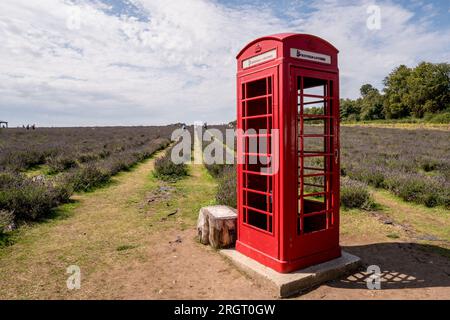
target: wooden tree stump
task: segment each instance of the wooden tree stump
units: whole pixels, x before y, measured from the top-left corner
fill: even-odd
[[[201,208],[199,214],[197,226],[199,241],[204,244],[209,244],[214,248],[226,248],[234,245],[236,240],[237,215],[236,210],[227,206],[219,205],[217,206],[210,206]]]

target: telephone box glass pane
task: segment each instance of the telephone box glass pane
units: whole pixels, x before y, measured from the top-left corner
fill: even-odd
[[[328,219],[331,206],[331,179],[333,150],[332,143],[333,139],[331,103],[332,81],[301,76],[297,77],[297,90],[298,134],[297,138],[298,154],[298,174],[299,178],[298,197],[298,209],[297,230],[298,234],[314,232],[326,229],[329,225]]]

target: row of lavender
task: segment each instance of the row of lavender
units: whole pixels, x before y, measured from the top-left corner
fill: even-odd
[[[130,168],[135,164],[149,157],[156,151],[166,147],[169,143],[172,131],[180,125],[137,127],[58,128],[44,128],[33,131],[18,129],[0,130],[0,229],[12,221],[25,221],[38,219],[49,213],[51,209],[62,203],[67,202],[74,191],[88,191],[100,185],[107,183],[114,174]]]

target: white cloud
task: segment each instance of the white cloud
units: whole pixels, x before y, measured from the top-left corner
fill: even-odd
[[[381,16],[381,30],[369,30],[366,26],[367,15],[366,8],[374,2],[369,1],[355,5],[349,4],[343,6],[342,1],[316,1],[313,6],[317,10],[308,15],[302,25],[292,26],[305,32],[319,35],[332,42],[340,51],[339,57],[341,76],[341,97],[355,97],[359,92],[359,87],[363,84],[369,82],[381,88],[381,83],[384,77],[395,67],[401,64],[414,65],[423,60],[435,62],[444,62],[450,60],[450,31],[433,32],[426,28],[427,21],[419,22],[414,13],[390,2],[376,2],[380,6]]]
[[[76,11],[67,1],[49,0],[35,2],[24,0],[8,0],[0,2],[0,36],[3,41],[0,51],[0,118],[7,118],[18,124],[32,122],[44,125],[149,124],[201,120],[212,122],[230,121],[235,116],[235,54],[249,41],[259,36],[286,31],[314,33],[330,41],[340,49],[342,96],[355,96],[361,83],[370,82],[379,85],[382,78],[395,66],[401,63],[414,64],[420,60],[449,61],[449,34],[429,32],[425,22],[416,23],[413,14],[405,9],[389,2],[381,4],[382,30],[372,32],[366,28],[366,5],[342,5],[342,1],[324,1],[312,3],[313,11],[308,14],[302,11],[281,18],[268,7],[229,7],[215,2],[176,0],[166,1],[134,0],[148,18],[148,22],[125,16],[109,15],[97,4],[90,2],[79,2],[80,28],[76,28],[77,17],[70,16]]]

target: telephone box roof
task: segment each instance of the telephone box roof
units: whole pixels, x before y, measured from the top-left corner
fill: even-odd
[[[261,37],[256,39],[249,43],[241,50],[240,51],[236,57],[237,58],[239,58],[245,51],[248,48],[254,44],[263,40],[277,40],[281,42],[282,42],[290,38],[307,39],[313,40],[319,42],[321,42],[327,45],[338,53],[340,51],[330,43],[327,41],[317,36],[312,35],[308,34],[294,33],[277,33],[279,34],[275,34]]]

